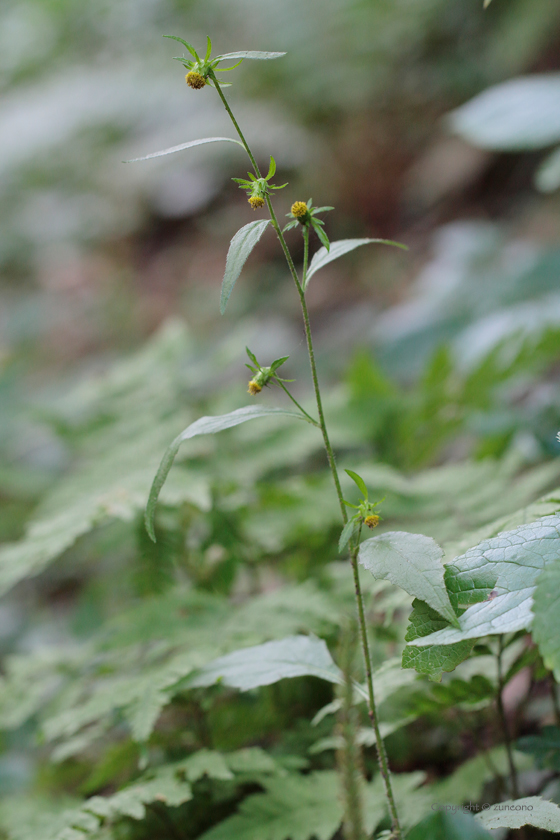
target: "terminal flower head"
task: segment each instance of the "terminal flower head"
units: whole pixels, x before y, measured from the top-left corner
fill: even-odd
[[[245,364],[251,371],[253,375],[252,379],[248,382],[248,392],[254,396],[261,392],[263,387],[267,386],[273,379],[280,379],[276,373],[277,369],[290,357],[282,357],[272,362],[270,366],[266,367],[261,366],[258,362],[255,355],[246,347],[247,354],[253,364]]]

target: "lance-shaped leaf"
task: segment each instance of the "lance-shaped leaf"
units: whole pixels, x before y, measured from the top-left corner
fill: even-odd
[[[245,691],[258,687],[273,684],[283,679],[301,676],[315,676],[332,683],[343,684],[343,675],[334,662],[324,641],[316,637],[299,635],[235,651],[211,662],[185,684],[189,687],[197,687],[208,686],[219,683]]]
[[[560,140],[560,73],[523,77],[505,82],[489,88],[450,114],[448,118],[451,129],[472,144],[486,149],[516,151],[546,147]]]
[[[286,52],[274,52],[252,51],[237,51],[218,56],[218,60],[241,59],[266,60],[278,58],[286,55]]]
[[[244,265],[251,252],[262,236],[269,223],[269,220],[257,220],[247,224],[236,233],[231,241],[226,260],[226,266],[222,284],[220,307],[220,311],[223,315],[236,280],[239,276]]]
[[[238,141],[234,139],[225,137],[209,137],[211,138],[206,138],[194,140],[181,144],[137,158],[125,161],[123,162],[128,163],[142,161],[167,155],[200,145],[217,142],[228,142],[237,144],[243,148],[242,144]]]
[[[536,796],[515,800],[510,800],[493,806],[476,815],[475,819],[486,829],[510,828],[516,829],[529,825],[554,833],[560,833],[560,807],[554,803]]]
[[[401,532],[388,532],[369,539],[362,543],[359,553],[359,562],[377,579],[387,579],[411,595],[425,602],[455,627],[459,624],[451,604],[444,581],[443,551],[434,540],[424,535]]]
[[[445,578],[452,604],[456,607],[468,607],[459,619],[459,629],[446,628],[412,641],[413,646],[444,645],[488,635],[514,632],[531,627],[533,615],[531,610],[536,583],[540,573],[548,565],[556,562],[560,551],[560,515],[551,515],[484,541],[446,566]]]
[[[285,409],[257,405],[255,406],[246,406],[224,415],[214,416],[206,416],[198,419],[177,436],[168,448],[163,457],[151,487],[145,514],[146,529],[152,540],[155,541],[154,522],[155,510],[158,498],[181,444],[185,441],[198,435],[213,434],[251,420],[262,417],[284,415],[304,419],[303,415],[297,412]]]
[[[408,250],[406,245],[394,241],[381,239],[364,238],[362,239],[351,239],[341,240],[330,243],[330,251],[324,247],[315,253],[308,268],[306,279],[306,287],[312,275],[329,263],[349,252],[363,245],[376,243],[389,245]]]

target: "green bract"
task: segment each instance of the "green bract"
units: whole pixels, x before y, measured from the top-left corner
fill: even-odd
[[[285,188],[287,184],[279,186],[272,185],[267,182],[274,176],[276,169],[276,164],[274,159],[271,155],[269,169],[266,176],[257,178],[252,172],[248,172],[249,180],[245,179],[235,178],[231,180],[239,184],[239,188],[247,191],[246,193],[249,197],[249,202],[255,208],[263,205],[270,190],[279,190]]]
[[[181,38],[173,35],[165,35],[164,37],[175,40],[184,45],[195,61],[183,57],[173,57],[177,60],[191,73],[200,75],[204,80],[204,84],[213,86],[212,78],[213,72],[223,72],[234,69],[245,59],[262,60],[272,59],[283,56],[285,52],[242,51],[224,54],[211,59],[212,42],[209,36],[207,40],[207,49],[204,59],[201,59],[193,46]],[[234,60],[238,59],[237,63],[227,68],[217,68],[220,62],[226,60]]]

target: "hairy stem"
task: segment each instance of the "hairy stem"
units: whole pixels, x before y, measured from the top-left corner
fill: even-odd
[[[330,440],[325,419],[316,365],[309,315],[305,298],[305,289],[309,249],[309,226],[304,227],[304,270],[300,281],[290,252],[273,208],[269,195],[266,195],[266,202],[271,219],[297,290],[299,294],[319,422],[327,457],[340,507],[343,524],[347,523],[348,519],[333,449]],[[366,673],[368,692],[368,712],[376,738],[378,759],[391,820],[393,840],[402,840],[402,834],[392,787],[388,761],[384,743],[381,737],[374,693],[371,663],[364,606],[359,576],[358,560],[359,540],[351,544],[350,553],[354,582],[362,651]],[[211,78],[254,168],[257,177],[262,177],[254,157],[214,74],[210,73]]]
[[[504,738],[504,743],[506,750],[510,773],[511,791],[514,799],[519,798],[519,793],[517,772],[513,758],[513,750],[511,737],[503,702],[503,691],[505,686],[502,663],[502,656],[504,648],[503,640],[503,636],[500,634],[497,656],[497,666],[498,688],[496,698],[498,714]]]
[[[282,389],[301,412],[312,424],[318,428],[320,428],[319,423],[306,412],[304,408],[300,405],[290,392],[288,388],[286,388],[281,379],[275,376],[272,380],[282,388]]]

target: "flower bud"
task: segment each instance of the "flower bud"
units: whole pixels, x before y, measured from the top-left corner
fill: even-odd
[[[190,71],[186,74],[185,79],[189,86],[194,89],[201,89],[206,85],[206,81],[203,75],[195,71]]]
[[[291,208],[291,212],[294,217],[301,221],[307,216],[308,212],[308,208],[306,203],[302,201],[296,201]]]
[[[254,195],[247,199],[249,203],[254,210],[261,207],[265,205],[265,201],[263,197]]]
[[[248,393],[254,396],[262,391],[262,386],[253,378],[248,384]]]

